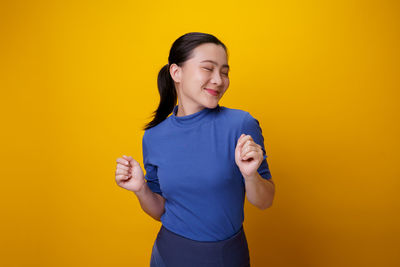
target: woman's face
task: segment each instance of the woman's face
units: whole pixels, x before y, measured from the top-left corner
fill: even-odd
[[[171,75],[174,79],[177,90],[179,105],[183,107],[185,113],[193,113],[202,109],[205,107],[210,108],[215,108],[229,86],[229,67],[227,63],[227,56],[223,47],[212,43],[208,43],[197,46],[193,51],[193,56],[180,67],[175,64],[171,64],[170,71]]]

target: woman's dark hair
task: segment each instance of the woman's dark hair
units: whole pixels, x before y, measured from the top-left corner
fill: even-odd
[[[173,111],[174,106],[177,104],[177,94],[174,82],[170,74],[169,69],[170,65],[174,63],[179,66],[182,66],[184,62],[192,57],[194,49],[198,46],[205,43],[213,43],[222,46],[227,53],[227,47],[216,37],[210,34],[198,32],[189,32],[180,37],[173,43],[169,53],[168,62],[165,66],[163,66],[159,72],[157,81],[159,94],[160,94],[160,102],[157,110],[153,112],[154,117],[152,121],[148,123],[144,126],[144,131],[155,126],[167,118],[169,114]]]

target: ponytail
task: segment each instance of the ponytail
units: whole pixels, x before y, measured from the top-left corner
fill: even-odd
[[[167,118],[169,114],[173,111],[173,109],[177,102],[177,95],[174,83],[169,71],[169,64],[164,65],[159,72],[157,81],[159,94],[160,94],[160,101],[159,105],[157,109],[153,114],[155,115],[152,121],[145,125],[144,131],[155,126]]]

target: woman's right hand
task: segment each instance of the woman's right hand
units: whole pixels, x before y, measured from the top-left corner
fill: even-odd
[[[146,183],[145,180],[143,171],[138,162],[130,156],[128,157],[124,155],[122,158],[117,158],[116,177],[115,175],[116,182],[119,186],[126,189],[131,191],[136,192],[140,191]]]

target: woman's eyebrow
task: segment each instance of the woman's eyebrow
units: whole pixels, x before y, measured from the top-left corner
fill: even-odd
[[[201,61],[201,63],[204,62],[210,62],[218,66],[218,63],[212,60],[205,60]],[[229,65],[225,64],[221,65],[224,67],[227,67],[229,70]]]

